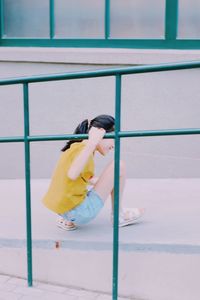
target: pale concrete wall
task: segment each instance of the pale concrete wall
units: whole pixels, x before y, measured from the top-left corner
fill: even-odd
[[[200,91],[199,80],[200,70],[189,70],[124,76],[122,82],[122,130],[147,129],[184,128],[199,127],[200,99]],[[32,135],[41,134],[58,134],[71,133],[79,122],[85,118],[92,118],[99,114],[106,113],[114,115],[114,99],[115,89],[113,77],[105,78],[63,81],[35,84],[30,84],[30,119],[31,123],[30,130]],[[196,177],[200,177],[200,136],[161,137],[122,139],[122,158],[126,160],[128,165],[128,176],[137,178]],[[44,74],[105,68],[110,67],[113,62],[109,60],[106,66],[104,58],[102,64],[87,63],[79,64],[66,63],[19,62],[6,60],[5,56],[0,63],[0,78],[22,76],[37,74]],[[23,125],[22,86],[17,86],[0,87],[0,136],[6,136],[23,135]],[[55,164],[59,156],[59,150],[65,142],[41,142],[31,144],[31,170],[33,178],[46,178],[50,177]],[[0,144],[0,178],[20,178],[24,176],[23,155],[23,144]],[[102,161],[98,155],[97,159],[97,171],[101,169],[112,156],[112,155]],[[135,64],[133,60],[129,59],[125,64]],[[115,56],[118,57],[118,67],[120,60],[119,53]],[[155,63],[159,54],[155,54]],[[124,64],[123,58],[120,65]],[[169,53],[166,57],[169,61]],[[148,60],[153,63],[153,59]]]

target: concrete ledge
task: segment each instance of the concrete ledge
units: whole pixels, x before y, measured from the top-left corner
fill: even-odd
[[[188,255],[194,254],[200,255],[200,245],[184,244],[172,244],[150,243],[119,243],[119,250],[125,252],[155,253],[181,254]],[[38,240],[34,239],[32,242],[33,249],[43,250],[48,249],[55,249],[59,248],[64,250],[89,251],[95,251],[99,252],[104,251],[113,251],[113,246],[112,241],[108,242],[96,241],[87,241],[87,244],[83,241],[65,240],[47,240],[49,239]],[[7,248],[22,249],[27,247],[25,239],[0,239],[0,248]]]
[[[160,50],[128,49],[118,49],[96,48],[57,48],[23,47],[0,47],[0,61],[31,62],[56,63],[85,64],[130,65],[151,64],[172,62],[183,61],[200,60],[200,50]]]

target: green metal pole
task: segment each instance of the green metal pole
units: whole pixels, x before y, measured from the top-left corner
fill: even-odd
[[[23,86],[24,108],[24,135],[25,157],[25,171],[26,193],[26,224],[27,246],[27,260],[28,282],[28,286],[32,286],[32,243],[31,222],[31,198],[30,177],[30,143],[28,139],[29,133],[29,102],[28,87],[28,83],[24,83]]]
[[[114,172],[114,217],[113,238],[113,300],[117,300],[118,298],[118,266],[119,234],[119,229],[118,225],[119,219],[119,199],[120,181],[119,183],[120,170],[119,165],[120,167],[120,138],[118,134],[120,130],[121,112],[121,75],[116,75],[116,89],[115,110],[115,154],[114,159],[115,157]]]
[[[178,22],[178,0],[166,0],[166,4],[165,19],[165,39],[168,40],[176,40],[177,36]]]
[[[105,26],[104,24],[105,30],[105,39],[109,39],[110,37],[110,0],[105,0]]]
[[[3,1],[5,0],[0,0],[0,38],[1,40],[4,34],[4,16]]]
[[[126,131],[120,131],[118,134],[120,138],[131,137],[137,137],[164,136],[185,135],[199,135],[200,133],[200,128],[186,128],[184,129],[176,129],[154,130],[148,130]],[[68,134],[64,135],[48,135],[30,136],[27,138],[29,142],[50,141],[73,140],[88,139],[88,134],[76,134],[78,135],[71,134]],[[0,137],[0,143],[25,142],[24,141],[24,137],[20,137],[15,136],[17,137]],[[115,134],[113,133],[108,133],[103,137],[106,138],[115,138]]]
[[[54,11],[55,5],[54,0],[49,0],[49,18],[50,34],[50,39],[53,39],[55,35],[55,15]]]
[[[45,75],[36,75],[28,77],[21,77],[5,79],[0,79],[0,86],[5,85],[27,83],[43,82],[52,81],[72,79],[90,78],[108,76],[116,76],[117,74],[122,75],[135,74],[144,73],[161,72],[188,69],[200,68],[200,60],[197,61],[172,63],[161,64],[155,65],[150,65],[138,66],[122,68],[104,69],[100,70],[85,71],[69,73],[65,73]]]

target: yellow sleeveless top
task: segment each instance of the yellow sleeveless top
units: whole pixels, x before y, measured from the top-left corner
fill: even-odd
[[[71,180],[67,175],[67,174],[72,162],[85,146],[85,143],[81,142],[76,142],[71,145],[69,149],[62,153],[53,174],[49,188],[42,201],[45,206],[56,213],[61,214],[66,212],[72,209],[81,203],[84,199],[86,197],[87,191],[88,180],[94,176],[94,160],[93,155],[90,156],[83,170],[79,176],[76,180]]]

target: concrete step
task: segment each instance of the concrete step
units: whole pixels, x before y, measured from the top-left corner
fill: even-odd
[[[120,229],[119,238],[119,295],[129,297],[134,297],[138,299],[159,300],[199,300],[200,290],[198,279],[200,275],[200,203],[199,199],[200,189],[200,179],[128,179],[124,194],[124,205],[130,207],[140,206],[146,208],[146,214],[142,221],[138,224]],[[112,234],[113,230],[110,220],[110,205],[109,200],[96,220],[91,223],[72,232],[63,231],[55,226],[56,215],[47,210],[41,203],[41,199],[47,188],[49,180],[32,180],[32,226],[33,248],[33,275],[35,280],[109,293],[112,288]],[[24,180],[0,180],[0,187],[2,198],[0,202],[0,273],[23,277],[27,277],[26,252],[25,206]]]

